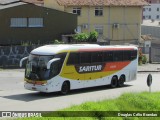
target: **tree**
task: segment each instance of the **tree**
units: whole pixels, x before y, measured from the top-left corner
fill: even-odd
[[[91,31],[93,32],[88,33],[90,34],[86,33],[80,33],[76,34],[73,36],[74,40],[76,40],[78,42],[96,42],[98,37],[98,33],[95,31]]]
[[[78,33],[80,34],[76,34],[72,37],[78,42],[86,42],[88,40],[89,36],[87,33]]]
[[[92,31],[91,33],[90,31],[89,37],[89,41],[92,42],[96,42],[98,37],[98,32],[94,31]]]

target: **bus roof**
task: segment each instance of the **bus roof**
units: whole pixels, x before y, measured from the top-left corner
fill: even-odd
[[[131,50],[135,49],[133,50],[137,50],[137,47],[135,46],[129,46],[119,45],[115,45],[101,46],[97,44],[60,44],[58,45],[47,45],[39,47],[31,51],[31,54],[42,55],[52,55],[62,52],[77,51],[83,52],[86,51],[86,52],[89,51],[110,50],[129,50],[129,49]]]

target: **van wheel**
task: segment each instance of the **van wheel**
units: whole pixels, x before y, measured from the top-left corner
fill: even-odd
[[[63,82],[61,89],[61,94],[64,95],[65,95],[69,92],[70,88],[69,83],[65,81],[66,82]]]
[[[113,76],[115,77],[112,77],[111,84],[112,89],[113,88],[117,87],[118,82],[117,77]]]
[[[124,86],[125,78],[125,76],[120,76],[119,80],[118,81],[118,86],[120,87]]]

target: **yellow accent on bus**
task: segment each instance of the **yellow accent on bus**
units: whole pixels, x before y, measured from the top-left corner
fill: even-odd
[[[65,79],[80,80],[95,80],[96,79],[105,77],[115,73],[119,71],[118,70],[114,71],[100,72],[88,73],[84,73],[80,74],[76,72],[78,71],[76,71],[74,66],[65,66],[64,65],[63,70],[60,75],[62,77],[67,78]]]

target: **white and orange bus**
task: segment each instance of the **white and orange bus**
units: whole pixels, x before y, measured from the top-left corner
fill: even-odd
[[[102,46],[94,44],[75,44],[71,45],[48,45],[37,48],[31,51],[30,55],[22,59],[19,66],[22,66],[23,61],[28,58],[25,71],[25,82],[24,87],[29,90],[44,92],[50,92],[61,91],[62,94],[67,94],[70,90],[98,86],[107,85],[111,85],[111,87],[123,86],[125,81],[126,82],[136,79],[137,72],[138,58],[137,51],[138,51],[137,47],[133,46]]]

